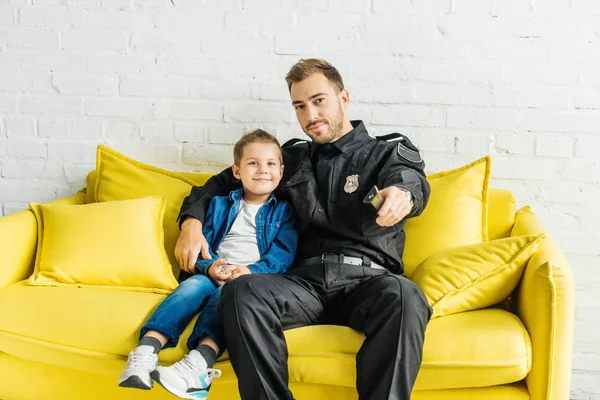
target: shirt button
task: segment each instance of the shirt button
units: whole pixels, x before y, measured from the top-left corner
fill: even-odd
[[[322,212],[321,213],[324,211],[320,208],[319,207],[318,212]]]

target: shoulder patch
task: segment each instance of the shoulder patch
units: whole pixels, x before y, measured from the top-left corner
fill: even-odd
[[[282,145],[282,147],[290,147],[307,143],[308,145],[308,141],[303,139],[298,138],[294,138],[287,141],[287,142]]]
[[[422,158],[419,152],[411,149],[404,144],[402,139],[397,144],[397,151],[399,156],[405,159],[410,162],[414,163],[418,163],[422,162]]]

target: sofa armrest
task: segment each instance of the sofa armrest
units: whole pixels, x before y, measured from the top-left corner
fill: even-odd
[[[572,272],[562,251],[551,238],[546,238],[540,244],[539,248],[529,261],[515,295],[516,313],[524,324],[530,336],[532,345],[532,368],[525,381],[532,400],[547,400],[570,399],[574,316],[574,286]],[[530,209],[526,207],[518,212],[511,236],[542,233],[544,229]]]
[[[37,222],[31,210],[25,210],[0,218],[0,253],[0,290],[5,287],[16,282],[23,280],[29,277],[33,271],[37,241]],[[52,204],[85,204],[85,192],[82,191],[71,197],[52,202]]]

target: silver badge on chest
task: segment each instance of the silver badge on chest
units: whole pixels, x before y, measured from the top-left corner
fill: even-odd
[[[346,182],[344,188],[345,192],[350,194],[354,192],[358,189],[359,184],[358,181],[359,175],[357,174],[355,175],[351,175],[346,178]]]

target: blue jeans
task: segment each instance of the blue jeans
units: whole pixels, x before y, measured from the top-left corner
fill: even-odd
[[[182,274],[183,280],[178,287],[161,303],[141,329],[140,338],[149,330],[154,330],[166,336],[169,340],[164,348],[176,347],[182,333],[195,314],[203,309],[195,324],[191,335],[187,342],[187,347],[191,350],[196,348],[201,337],[205,334],[214,340],[219,348],[219,356],[224,351],[225,343],[223,328],[218,318],[217,307],[220,299],[221,287],[214,284],[208,276],[198,274],[192,275]]]

